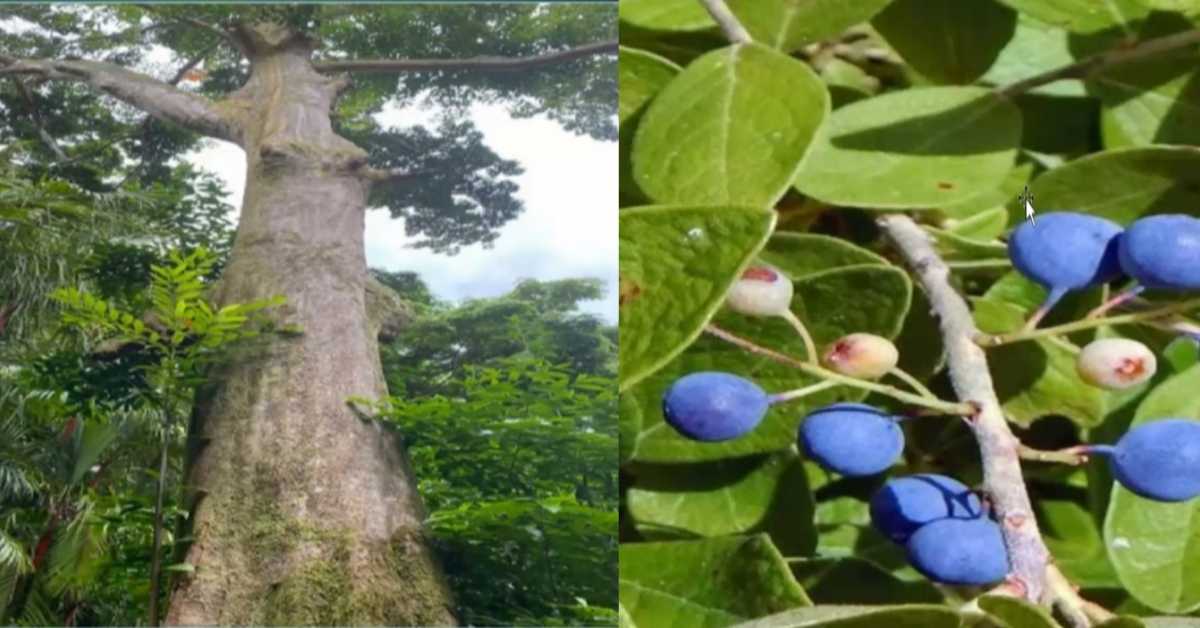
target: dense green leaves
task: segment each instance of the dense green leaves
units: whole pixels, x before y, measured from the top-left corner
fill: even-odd
[[[1035,179],[1031,188],[1041,207],[1084,212],[1127,224],[1148,213],[1200,213],[1200,148],[1181,146],[1155,146],[1149,147],[1111,150],[1087,156],[1054,169]]]
[[[708,540],[631,544],[623,545],[620,551],[620,584],[622,604],[638,626],[682,625],[714,628],[811,603],[792,577],[784,560],[765,535],[744,537],[734,536]]]
[[[633,174],[641,190],[658,203],[730,204],[763,207],[772,205],[790,185],[830,109],[829,96],[821,80],[803,63],[758,44],[734,45],[708,53],[687,66],[651,103],[640,122],[632,149]],[[781,82],[789,85],[787,90],[776,89]]]
[[[731,207],[647,207],[623,211],[620,218],[620,332],[622,340],[620,363],[620,384],[622,391],[659,369],[700,333],[702,327],[722,303],[728,288],[764,242],[774,223],[774,215],[768,211]]]
[[[1192,567],[1200,558],[1200,500],[1172,503],[1158,502],[1140,497],[1115,483],[1104,527],[1104,536],[1109,556],[1124,587],[1142,603],[1159,611],[1171,613],[1190,612],[1200,607],[1200,574]],[[1200,367],[1195,366],[1162,383],[1140,403],[1131,427],[1166,418],[1200,418],[1200,399],[1195,395],[1196,378],[1200,376]]]
[[[795,183],[801,192],[831,204],[878,208],[928,208],[956,203],[999,186],[1013,165],[1021,133],[1020,114],[1012,104],[982,89],[963,87],[918,88],[886,94],[847,105],[832,114],[828,131],[822,136]]]

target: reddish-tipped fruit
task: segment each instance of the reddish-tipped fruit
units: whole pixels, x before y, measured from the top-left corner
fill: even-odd
[[[1156,356],[1143,344],[1133,340],[1121,338],[1108,338],[1093,341],[1082,349],[1076,360],[1077,372],[1085,382],[1104,389],[1115,390],[1129,388],[1145,382],[1155,374],[1157,366]]]
[[[854,333],[843,337],[831,344],[822,356],[822,362],[827,368],[842,374],[862,379],[876,379],[895,369],[899,358],[898,350],[891,341],[883,337],[866,333]]]
[[[791,280],[776,268],[763,264],[755,264],[746,269],[741,276],[731,287],[726,298],[726,303],[729,308],[739,313],[751,316],[780,316],[789,311],[793,293],[793,286]]]

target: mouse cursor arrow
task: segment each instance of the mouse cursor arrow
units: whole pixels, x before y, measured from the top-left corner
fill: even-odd
[[[1024,204],[1026,219],[1036,226],[1036,222],[1034,218],[1035,212],[1033,205],[1033,198],[1027,185],[1019,198]]]

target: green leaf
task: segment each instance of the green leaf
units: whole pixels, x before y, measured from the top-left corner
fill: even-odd
[[[870,561],[855,557],[841,558],[816,558],[789,562],[798,581],[812,599],[820,604],[858,604],[885,605],[911,603],[940,603],[944,601],[944,596],[937,587],[926,579],[910,582],[903,581]]]
[[[816,273],[838,268],[861,265],[887,265],[887,261],[878,255],[843,239],[819,234],[788,232],[776,232],[771,237],[764,248],[759,254],[759,259],[777,267],[795,281]]]
[[[643,196],[635,186],[630,158],[632,142],[641,115],[649,101],[680,71],[679,67],[666,59],[645,51],[621,46],[619,54],[619,120],[620,130],[619,169],[620,177],[619,186],[622,206],[641,202]]]
[[[1012,628],[1060,628],[1058,623],[1043,609],[1018,599],[1005,596],[985,595],[978,598],[978,605],[990,615],[999,619]]]
[[[1008,211],[1003,207],[996,207],[989,210],[979,212],[970,217],[959,220],[950,226],[949,232],[964,238],[986,242],[995,241],[1006,229],[1008,218]]]
[[[719,443],[702,443],[683,438],[664,422],[661,409],[662,394],[679,376],[699,370],[722,370],[750,378],[771,394],[815,383],[816,379],[791,368],[749,353],[709,335],[703,335],[674,360],[633,389],[640,411],[641,422],[634,446],[634,459],[653,463],[698,462],[781,450],[794,445],[798,423],[807,412],[836,401],[861,401],[863,392],[843,386],[772,407],[756,430],[736,439]],[[912,285],[905,271],[889,266],[857,266],[810,275],[796,282],[792,310],[804,321],[819,347],[855,330],[894,338],[899,332],[912,298]],[[793,328],[780,318],[751,318],[723,309],[712,322],[731,332],[788,355],[804,356],[804,346]]]
[[[984,75],[981,80],[992,85],[1005,86],[1072,63],[1077,59],[1072,49],[1071,35],[1067,31],[1031,17],[1024,13],[1019,13],[1015,33],[1008,43],[1000,52],[994,64]],[[1084,96],[1084,86],[1077,81],[1056,81],[1033,89],[1030,93],[1066,96]]]
[[[825,84],[804,63],[758,44],[729,46],[709,53],[690,63],[647,107],[637,130],[632,149],[633,174],[638,185],[651,198],[660,203],[728,204],[768,207],[780,198],[794,179],[831,107]]]
[[[701,3],[694,0],[621,0],[618,5],[619,17],[621,21],[646,29],[666,31],[685,31],[702,30],[716,26]]]
[[[1108,559],[1101,534],[1090,511],[1076,502],[1063,499],[1038,499],[1035,503],[1036,515],[1043,533],[1043,537],[1056,563],[1072,583],[1085,588],[1119,588],[1119,583]]]
[[[1140,148],[1116,149],[1089,155],[1049,171],[1034,180],[1031,190],[1041,207],[1066,209],[1104,217],[1125,225],[1149,213],[1183,213],[1200,216],[1200,148],[1155,146]]]
[[[697,336],[722,302],[729,287],[765,242],[774,225],[775,213],[763,210],[731,207],[659,207],[625,209],[620,216],[620,331],[621,341],[619,387],[624,390],[666,364]]]
[[[789,555],[811,554],[816,545],[816,533],[812,526],[813,501],[801,460],[794,450],[785,451],[762,457],[731,459],[691,465],[639,465],[634,473],[635,482],[626,495],[627,511],[637,524],[645,524],[710,537],[758,532],[769,533],[776,546]]]
[[[1194,568],[1200,559],[1200,500],[1170,503],[1141,498],[1115,482],[1104,526],[1104,537],[1109,556],[1122,584],[1139,602],[1158,611],[1170,613],[1188,613],[1200,608],[1200,572]],[[1140,404],[1130,428],[1166,418],[1200,418],[1200,396],[1196,395],[1196,383],[1200,375],[1200,366],[1195,366],[1161,383]]]
[[[740,624],[735,628],[878,628],[883,625],[892,628],[958,628],[961,621],[960,615],[948,607],[937,605],[914,605],[899,606],[816,606],[794,610]]]
[[[974,87],[930,87],[893,92],[853,103],[833,112],[830,123],[796,181],[796,187],[805,194],[831,204],[869,208],[930,208],[960,202],[1000,186],[1011,169],[1020,143],[1021,119],[1015,105],[985,89]]]
[[[1099,2],[1092,0],[999,0],[1011,7],[1055,27],[1062,28],[1075,33],[1096,33],[1102,31],[1123,31],[1130,36],[1136,33],[1135,24],[1149,13],[1149,8],[1135,0],[1106,0]]]
[[[80,427],[82,433],[77,448],[74,453],[74,462],[69,484],[73,485],[79,483],[90,469],[97,463],[104,452],[116,439],[120,434],[121,425],[115,419],[111,422],[101,422],[93,420],[83,423]]]
[[[991,0],[894,0],[870,22],[892,48],[915,70],[936,83],[949,84],[969,84],[985,73],[1014,34],[1016,23],[1016,12]]]
[[[781,555],[764,534],[750,537],[727,537],[697,541],[621,544],[619,564],[621,602],[636,624],[648,626],[718,627],[812,603],[795,581]]]
[[[1002,407],[1007,417],[1016,424],[1027,427],[1035,420],[1044,416],[1061,415],[1084,427],[1099,425],[1106,413],[1106,402],[1103,390],[1087,384],[1080,379],[1075,369],[1075,354],[1051,340],[1040,339],[987,348],[989,366]],[[1026,317],[1026,310],[1002,299],[990,291],[986,297],[974,300],[974,316],[979,329],[986,333],[1003,333],[1020,327]]]
[[[731,10],[740,20],[756,41],[787,52],[796,51],[808,44],[838,35],[852,26],[867,21],[887,5],[890,0],[856,0],[852,2],[837,0],[730,0],[729,5]]]
[[[1141,61],[1115,66],[1090,77],[1087,83],[1088,91],[1102,101],[1101,129],[1105,147],[1110,148],[1156,144],[1200,144],[1200,69],[1200,55],[1193,47],[1156,55]],[[1186,30],[1193,26],[1179,17],[1179,23],[1173,30]]]
[[[165,567],[164,570],[169,572],[190,573],[194,573],[196,569],[194,566],[185,562],[183,563],[177,563]]]
[[[619,602],[618,607],[619,628],[637,628],[637,626],[629,612],[625,609],[624,605]]]

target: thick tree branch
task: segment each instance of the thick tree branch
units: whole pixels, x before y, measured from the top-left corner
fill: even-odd
[[[239,143],[242,135],[240,125],[232,119],[222,115],[211,101],[202,96],[186,92],[148,76],[127,70],[114,64],[83,60],[48,60],[18,59],[0,56],[0,75],[32,75],[51,80],[79,81],[87,84],[94,89],[108,94],[162,120],[174,123],[204,135]]]
[[[1195,45],[1200,42],[1200,28],[1149,40],[1133,46],[1122,46],[1084,58],[1074,63],[1016,82],[1001,89],[999,93],[1009,96],[1016,96],[1043,85],[1066,79],[1085,79],[1110,67],[1131,62],[1173,50]]]
[[[1025,598],[1038,603],[1048,601],[1047,572],[1050,555],[1040,535],[1023,478],[1018,455],[1020,445],[1008,426],[995,391],[984,352],[974,341],[978,331],[966,302],[954,289],[949,281],[950,270],[934,250],[932,240],[906,215],[887,215],[877,222],[916,274],[940,322],[940,327],[947,353],[950,379],[959,398],[977,405],[978,411],[971,423],[980,447],[984,476],[984,486],[1002,526],[1011,564],[1010,578],[1018,582]]]
[[[314,62],[314,68],[320,72],[392,73],[427,71],[452,71],[505,72],[535,69],[597,54],[615,54],[618,50],[618,41],[613,40],[592,43],[560,51],[530,57],[480,57],[461,59],[382,59]]]

